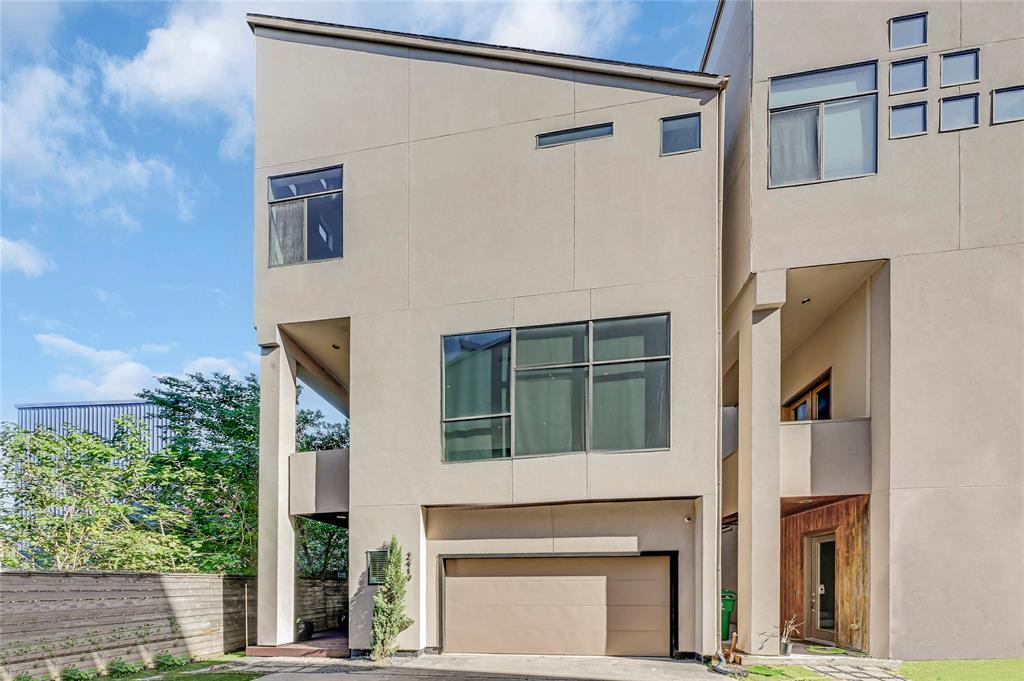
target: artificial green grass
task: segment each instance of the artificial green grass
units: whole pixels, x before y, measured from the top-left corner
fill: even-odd
[[[750,673],[750,678],[756,679],[761,677],[768,678],[773,678],[790,681],[810,681],[827,678],[824,675],[802,666],[777,666],[755,665],[744,669]]]
[[[985,660],[940,660],[905,662],[896,671],[911,681],[1021,681],[1024,677],[1024,659],[987,659]]]
[[[249,681],[263,675],[259,673],[243,672],[204,672],[203,670],[215,666],[240,660],[245,657],[243,653],[232,653],[191,662],[179,667],[164,670],[150,669],[145,669],[134,674],[117,677],[97,677],[96,681],[140,681],[144,679],[149,679],[153,681]]]

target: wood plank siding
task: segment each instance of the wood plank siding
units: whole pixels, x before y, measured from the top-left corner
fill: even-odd
[[[799,622],[806,618],[805,553],[806,537],[834,531],[836,538],[836,645],[862,651],[867,649],[869,638],[869,530],[868,495],[862,495],[845,499],[829,505],[783,517],[781,523],[781,577],[780,624],[796,613]]]

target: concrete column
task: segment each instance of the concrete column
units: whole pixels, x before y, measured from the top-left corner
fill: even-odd
[[[278,333],[278,344],[261,347],[260,410],[259,512],[257,643],[261,645],[276,645],[293,641],[295,630],[295,537],[293,521],[289,513],[289,457],[295,451],[296,395],[296,363],[286,350],[286,346]]]
[[[695,562],[695,599],[697,606],[695,629],[697,633],[695,652],[708,656],[712,655],[717,651],[720,634],[720,610],[721,606],[717,556],[719,552],[718,535],[721,527],[716,495],[705,495],[696,499],[694,503],[694,521],[696,525],[694,534]],[[681,648],[685,650],[686,646],[682,643]]]
[[[785,270],[755,274],[754,289],[748,298],[739,329],[739,436],[738,459],[738,569],[737,609],[738,641],[739,648],[752,654],[777,655],[780,611],[780,489],[779,458],[781,331],[781,306],[785,301]]]

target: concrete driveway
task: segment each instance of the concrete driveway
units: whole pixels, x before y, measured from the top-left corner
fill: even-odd
[[[660,659],[560,656],[489,655],[445,654],[396,659],[386,664],[373,663],[367,660],[308,660],[292,658],[248,658],[243,662],[232,664],[232,671],[249,671],[267,673],[259,681],[469,681],[678,681],[723,679],[727,678],[710,672],[697,662]],[[308,674],[317,674],[317,679],[310,679]],[[260,662],[246,664],[251,660]]]

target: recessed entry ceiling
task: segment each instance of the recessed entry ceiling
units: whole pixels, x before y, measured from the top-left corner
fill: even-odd
[[[824,266],[788,269],[787,274],[787,300],[782,310],[781,335],[781,356],[785,358],[804,341],[881,265],[883,261],[863,261]]]
[[[350,377],[350,318],[345,318],[285,324],[281,326],[289,337],[328,372],[345,386],[348,386]]]

